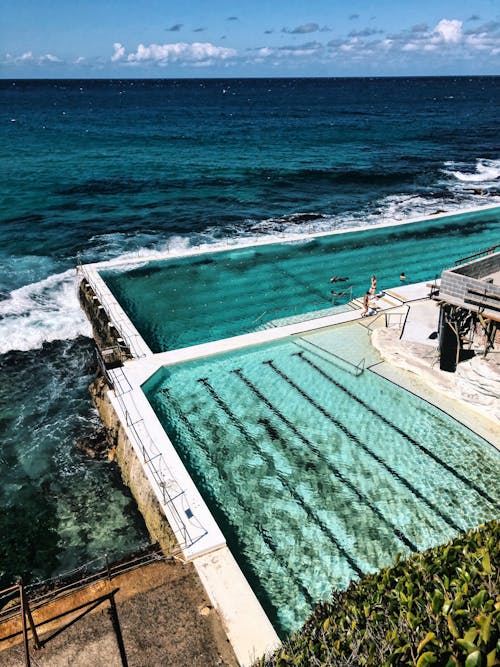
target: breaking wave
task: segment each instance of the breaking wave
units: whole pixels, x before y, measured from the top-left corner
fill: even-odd
[[[91,336],[90,326],[79,304],[76,289],[76,270],[71,269],[61,273],[52,275],[42,280],[13,290],[4,300],[0,301],[0,354],[13,350],[26,351],[32,349],[41,348],[44,343],[56,340],[72,339],[82,335]]]
[[[500,185],[500,159],[496,160],[486,159],[477,159],[474,169],[463,163],[459,163],[449,162],[445,163],[445,168],[444,173],[452,176],[459,181],[463,183],[467,183],[480,184],[486,187],[496,185]],[[463,171],[456,168],[466,169]]]

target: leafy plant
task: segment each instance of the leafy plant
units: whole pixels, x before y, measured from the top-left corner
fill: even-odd
[[[351,584],[347,590],[333,593],[331,601],[319,604],[300,632],[295,633],[273,656],[262,658],[258,664],[262,667],[308,667],[318,665],[341,667],[389,667],[395,665],[410,665],[418,667],[500,667],[500,602],[498,564],[500,537],[500,523],[493,521],[456,538],[444,545],[413,556],[406,561],[396,561],[395,565]]]

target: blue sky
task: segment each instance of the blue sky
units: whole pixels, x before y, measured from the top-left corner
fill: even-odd
[[[496,0],[422,0],[410,3],[403,0],[355,0],[345,3],[334,0],[257,0],[237,3],[224,0],[141,0],[0,0],[0,77],[83,77],[133,77],[352,76],[479,74],[500,74],[500,2]]]

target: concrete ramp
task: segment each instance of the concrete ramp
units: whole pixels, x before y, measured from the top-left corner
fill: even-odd
[[[437,333],[439,321],[439,308],[436,302],[426,298],[425,300],[412,302],[409,306],[409,310],[401,339],[405,341],[426,345],[433,348],[437,348],[439,343],[437,335],[431,339],[430,336]]]

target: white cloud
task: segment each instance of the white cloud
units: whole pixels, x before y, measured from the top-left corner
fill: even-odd
[[[268,60],[272,58],[282,61],[288,58],[302,58],[322,54],[324,51],[324,46],[320,43],[315,41],[302,44],[294,45],[287,45],[273,48],[263,47],[254,50],[252,49],[248,49],[255,62],[261,62],[265,59]]]
[[[450,20],[446,19],[441,19],[434,29],[434,34],[440,37],[443,42],[455,44],[461,41],[463,35],[462,30],[462,21],[454,19]]]
[[[465,37],[466,44],[477,51],[488,52],[492,55],[498,55],[500,52],[500,23],[492,21],[466,32]]]
[[[119,43],[114,43],[113,46],[115,52],[111,58],[111,61],[114,62],[118,61],[124,58],[125,56],[125,47],[124,47]]]
[[[270,56],[274,54],[274,50],[268,47],[264,47],[257,50],[257,56],[261,58]]]
[[[221,47],[208,43],[185,43],[181,42],[166,44],[151,44],[147,46],[139,44],[136,51],[127,54],[125,49],[119,42],[113,45],[115,52],[111,58],[112,62],[123,62],[134,65],[149,63],[164,65],[172,63],[204,64],[227,60],[235,57],[237,53],[234,49]]]
[[[63,61],[57,56],[50,53],[38,56],[33,54],[31,50],[25,52],[18,56],[6,53],[3,62],[11,64],[21,65],[24,64],[36,64],[34,65],[62,63]]]
[[[15,59],[16,62],[22,62],[33,61],[34,59],[32,51],[29,51],[24,53],[20,56],[16,58]]]
[[[62,62],[60,58],[51,54],[47,54],[45,55],[40,57],[39,60],[41,62],[46,62],[57,63]]]
[[[432,29],[423,23],[395,34],[390,34],[380,38],[370,39],[376,35],[376,31],[369,29],[350,32],[346,38],[332,40],[327,44],[331,58],[343,54],[358,58],[363,58],[367,61],[378,55],[382,57],[384,53],[404,54],[415,56],[428,54],[441,58],[453,57],[467,59],[473,58],[475,54],[498,56],[500,52],[500,22],[492,21],[464,32],[462,20],[442,18]]]

